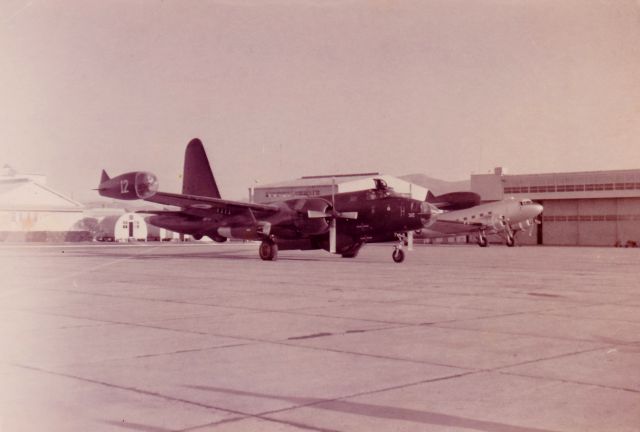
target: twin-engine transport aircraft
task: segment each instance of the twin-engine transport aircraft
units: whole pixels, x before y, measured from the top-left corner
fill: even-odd
[[[532,229],[534,223],[538,222],[537,217],[543,212],[543,206],[533,202],[529,199],[516,199],[512,197],[501,201],[477,205],[466,209],[443,212],[433,216],[430,220],[427,227],[421,230],[421,236],[431,238],[477,233],[479,246],[484,247],[488,246],[487,234],[499,234],[505,238],[507,246],[511,247],[515,245],[515,236],[517,232],[527,229]]]
[[[323,249],[350,259],[355,257],[364,243],[393,241],[396,237],[399,242],[395,247],[392,256],[395,262],[402,262],[404,258],[403,246],[408,232],[423,228],[437,209],[426,202],[405,197],[396,193],[381,179],[375,179],[375,188],[363,191],[342,193],[310,198],[295,198],[264,204],[249,203],[225,200],[221,197],[202,143],[199,139],[193,139],[186,147],[182,194],[162,192],[158,190],[158,181],[155,175],[147,172],[131,172],[112,178],[103,170],[98,190],[100,195],[118,199],[129,200],[140,199],[151,202],[179,207],[180,210],[143,211],[151,216],[147,219],[152,225],[192,236],[197,239],[207,236],[218,242],[223,242],[230,238],[261,241],[258,255],[264,260],[276,260],[278,250],[300,250]]]

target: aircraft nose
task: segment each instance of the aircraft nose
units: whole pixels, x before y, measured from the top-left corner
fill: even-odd
[[[541,204],[535,204],[532,206],[532,210],[534,213],[533,217],[536,217],[542,213],[544,208]]]
[[[420,207],[421,213],[420,211],[420,216],[423,227],[427,227],[431,225],[434,221],[434,216],[441,212],[440,210],[430,204],[426,202],[421,202]]]

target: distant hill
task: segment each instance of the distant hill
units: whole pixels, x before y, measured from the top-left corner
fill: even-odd
[[[461,191],[470,191],[470,180],[450,181],[446,181],[430,177],[424,174],[410,174],[398,177],[410,182],[424,187],[432,191],[436,195],[452,192]]]

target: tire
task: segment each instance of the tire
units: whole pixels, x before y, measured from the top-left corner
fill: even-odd
[[[512,247],[515,246],[515,238],[512,236],[507,236],[506,240],[506,244],[508,247]]]
[[[486,247],[488,246],[488,242],[487,237],[483,236],[480,236],[478,239],[478,245],[481,247]]]
[[[340,255],[344,258],[354,258],[358,255],[359,251],[363,244],[361,243],[355,243]]]
[[[393,257],[394,262],[399,263],[403,262],[405,257],[404,251],[401,249],[395,249],[392,254],[392,259]]]
[[[277,255],[278,249],[276,243],[268,241],[262,241],[259,247],[259,255],[262,260],[273,261],[277,259]]]

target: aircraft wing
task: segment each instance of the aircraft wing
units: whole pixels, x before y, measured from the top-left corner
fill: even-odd
[[[208,210],[224,208],[242,210],[251,210],[274,213],[280,209],[277,206],[271,205],[241,202],[209,197],[162,192],[158,192],[144,200],[164,205],[168,205],[180,207],[187,213],[192,213],[188,210],[194,210],[198,213],[206,212]]]
[[[479,231],[485,227],[485,225],[481,223],[466,223],[455,221],[440,220],[437,220],[426,228],[431,231],[435,231],[443,235],[456,235],[458,234],[463,235],[465,234]]]

